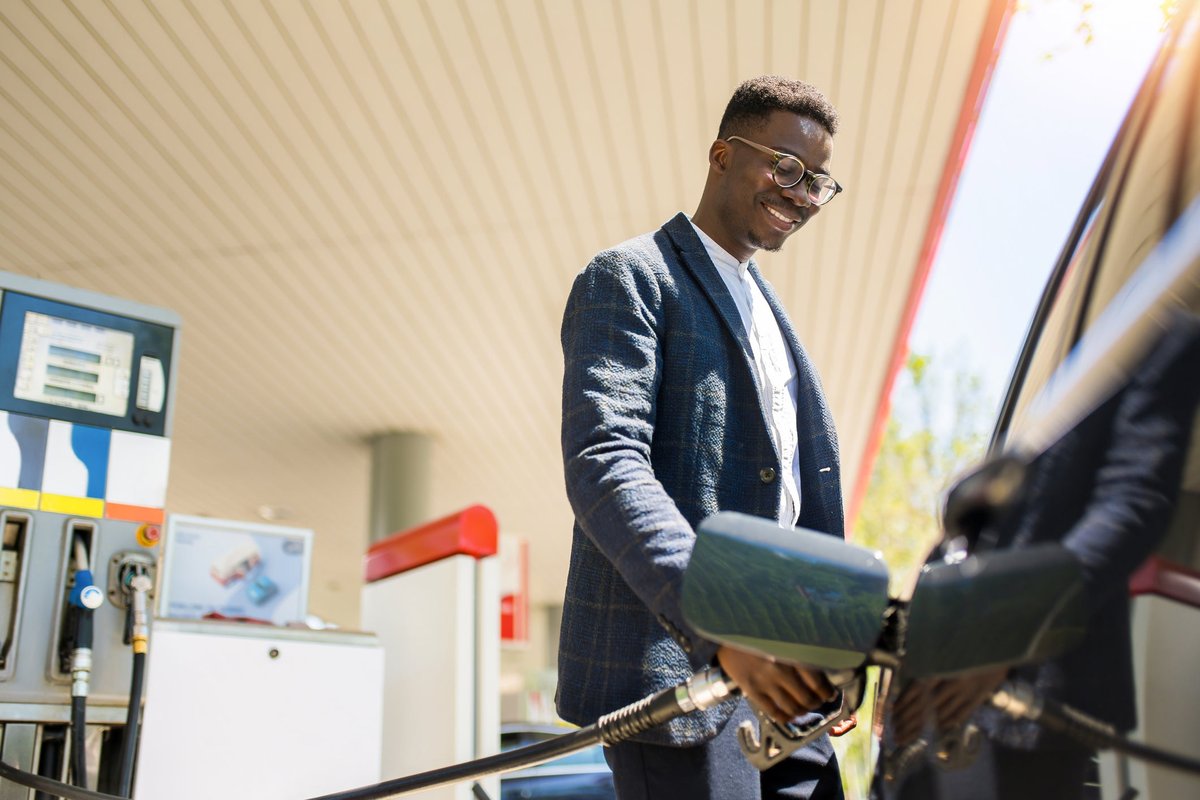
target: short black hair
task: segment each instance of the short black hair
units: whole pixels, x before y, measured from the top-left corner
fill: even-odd
[[[718,138],[724,139],[731,135],[751,133],[765,122],[773,111],[781,110],[811,118],[822,125],[832,137],[838,128],[838,117],[836,109],[819,89],[805,82],[774,75],[766,75],[744,81],[734,92],[723,114],[718,131]]]

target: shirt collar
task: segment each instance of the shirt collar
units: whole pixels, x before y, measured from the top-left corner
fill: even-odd
[[[749,261],[740,262],[725,250],[708,235],[691,221],[689,216],[689,221],[703,244],[707,253],[719,269],[729,270],[744,280],[747,276]]]

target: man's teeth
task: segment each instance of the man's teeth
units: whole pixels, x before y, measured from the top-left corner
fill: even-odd
[[[788,224],[793,224],[793,220],[786,217],[769,206],[766,206],[768,212],[777,218],[784,222]]]

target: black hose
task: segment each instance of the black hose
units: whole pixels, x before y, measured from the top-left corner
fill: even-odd
[[[1200,775],[1200,761],[1185,755],[1167,751],[1127,739],[1119,734],[1112,727],[1073,708],[1051,700],[1044,700],[1039,722],[1046,727],[1069,736],[1097,750],[1111,749],[1145,761]]]
[[[674,699],[676,689],[673,687],[602,718],[595,724],[539,743],[500,754],[359,788],[321,796],[309,800],[369,800],[397,795],[517,769],[545,762],[604,741],[614,743],[654,725],[685,713]],[[69,800],[123,800],[117,796],[78,790],[57,781],[27,773],[0,762],[0,775],[17,783]]]
[[[118,795],[127,798],[131,797],[132,781],[139,734],[141,701],[145,676],[146,653],[134,653],[129,701],[120,754],[120,766],[118,786]]]
[[[86,788],[86,696],[73,696],[71,702],[71,767],[72,781],[76,786]]]
[[[1145,761],[1200,775],[1200,760],[1127,739],[1112,726],[1071,707],[1051,699],[1039,698],[1032,687],[1028,683],[1014,681],[1004,684],[990,699],[991,705],[1016,719],[1026,719],[1072,738],[1093,749],[1100,750],[1111,749]]]
[[[602,738],[597,724],[536,744],[468,762],[428,771],[369,786],[321,796],[310,800],[373,800],[481,777],[545,762],[600,742]]]
[[[598,743],[600,739],[596,725],[558,736],[547,741],[466,763],[401,778],[374,785],[309,799],[314,800],[350,800],[354,798],[382,798],[458,781],[538,764]],[[24,771],[0,761],[0,777],[10,781],[65,800],[126,800],[122,797],[88,790]]]
[[[320,796],[308,800],[375,800],[509,771],[545,762],[598,743],[613,744],[693,711],[710,708],[736,696],[736,687],[714,667],[697,673],[685,683],[665,689],[601,718],[595,724],[536,744],[499,754],[355,789]],[[76,790],[66,784],[29,774],[0,762],[0,775],[20,784],[70,800],[125,800],[116,796]]]
[[[1169,767],[1194,774],[1200,776],[1200,760],[1195,759],[1175,753],[1166,751],[1137,742],[1118,737],[1111,744],[1112,749],[1129,755],[1135,758]]]
[[[681,693],[690,686],[690,682],[670,687],[602,717],[594,724],[544,742],[500,754],[356,789],[318,797],[309,800],[372,800],[408,793],[512,770],[544,762],[598,743],[615,744],[694,710],[696,706],[689,703],[686,708],[681,703]],[[683,697],[689,697],[690,693],[684,692]]]
[[[0,777],[17,784],[31,788],[39,792],[68,800],[125,800],[115,796],[72,786],[68,784],[46,777],[23,771],[0,760]]]
[[[90,656],[93,640],[93,609],[80,606],[75,608],[75,637],[71,659],[72,683],[71,717],[71,766],[72,780],[76,786],[86,788],[86,718],[87,678],[90,671]],[[81,663],[86,665],[82,674],[75,671],[80,668],[75,658],[82,658]]]
[[[636,735],[681,716],[686,713],[679,703],[676,687],[670,687],[602,717],[591,727],[597,728],[601,739],[606,744],[615,744],[629,739]]]

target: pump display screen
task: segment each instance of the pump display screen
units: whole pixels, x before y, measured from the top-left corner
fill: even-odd
[[[25,315],[13,394],[16,398],[121,417],[127,414],[135,338],[131,333],[27,310]]]

